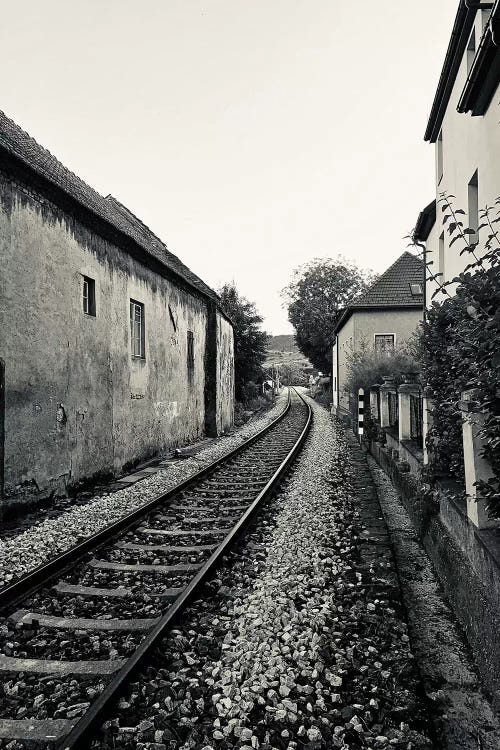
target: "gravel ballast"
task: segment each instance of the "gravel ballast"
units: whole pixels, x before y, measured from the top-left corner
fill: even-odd
[[[16,534],[9,533],[9,539],[0,540],[0,589],[16,580],[40,565],[160,495],[194,474],[260,431],[282,412],[286,404],[287,395],[285,390],[278,398],[274,407],[260,417],[246,424],[233,434],[218,440],[194,456],[172,465],[122,490],[98,496],[83,505],[76,506],[54,517],[50,517],[33,527]]]
[[[374,516],[381,532],[374,533],[360,518],[356,507],[365,502],[365,478],[359,484],[345,437],[325,410],[312,402],[315,422],[307,444],[286,487],[256,521],[240,550],[231,557],[207,588],[207,597],[193,605],[157,651],[154,661],[122,699],[115,718],[107,721],[96,749],[153,750],[237,748],[249,750],[393,747],[408,750],[431,748],[426,713],[407,632],[394,565],[381,520]]]

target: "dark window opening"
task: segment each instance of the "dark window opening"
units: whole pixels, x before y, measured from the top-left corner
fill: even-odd
[[[438,185],[441,180],[443,176],[443,140],[442,129],[439,133],[437,141],[437,177]]]
[[[96,317],[95,281],[95,280],[90,278],[86,276],[83,276],[83,312],[87,315]]]
[[[177,333],[177,326],[175,318],[171,308],[169,304],[168,306],[169,316],[175,333],[176,331]]]
[[[132,356],[138,358],[145,359],[145,325],[144,306],[143,304],[131,299],[130,302],[130,318],[131,340],[131,346]]]
[[[375,334],[375,341],[374,341],[376,353],[381,354],[387,354],[391,353],[394,349],[395,338],[394,334]]]
[[[470,244],[477,244],[479,241],[478,229],[479,225],[479,215],[478,192],[478,172],[477,169],[468,184],[468,211],[469,229],[468,238]]]
[[[194,371],[194,337],[192,331],[187,331],[187,363],[188,379],[192,382]]]

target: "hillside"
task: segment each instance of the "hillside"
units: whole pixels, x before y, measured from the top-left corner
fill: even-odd
[[[303,368],[311,367],[309,362],[299,350],[295,343],[293,335],[280,335],[271,337],[268,347],[268,354],[265,363],[266,367],[279,364],[289,364],[299,365]]]

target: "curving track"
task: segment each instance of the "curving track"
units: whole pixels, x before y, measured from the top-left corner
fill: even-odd
[[[202,590],[203,585],[225,554],[284,475],[304,441],[311,422],[311,409],[299,395],[291,390],[286,410],[261,432],[182,484],[28,575],[0,593],[0,604],[4,617],[0,623],[0,670],[5,687],[0,707],[0,747],[15,739],[23,743],[68,749],[89,747],[91,732],[105,717],[108,705],[118,696],[122,687],[186,607]]]

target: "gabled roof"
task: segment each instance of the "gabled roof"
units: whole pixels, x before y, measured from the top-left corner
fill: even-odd
[[[50,183],[75,202],[137,245],[145,260],[150,256],[160,263],[169,273],[200,293],[218,303],[219,299],[218,295],[182,263],[153,232],[122,204],[112,196],[103,197],[67,168],[54,156],[39,144],[0,110],[0,155],[6,152],[27,167],[44,180]]]
[[[470,0],[460,0],[449,44],[432,107],[424,137],[424,140],[434,143],[438,136],[456,77],[473,25],[477,9]]]
[[[426,241],[435,223],[436,217],[436,199],[434,199],[420,212],[413,232],[413,241]]]
[[[423,307],[424,272],[425,268],[423,261],[408,251],[405,251],[367,290],[350,305],[344,311],[338,320],[335,328],[336,332],[340,330],[351,315],[358,310],[376,310],[404,308],[411,308],[418,309]],[[422,293],[414,295],[411,289],[412,284],[420,285]]]
[[[473,116],[479,116],[485,114],[498,87],[500,80],[500,0],[496,0],[487,25],[482,36],[457,107],[458,112],[463,113],[470,111]]]

